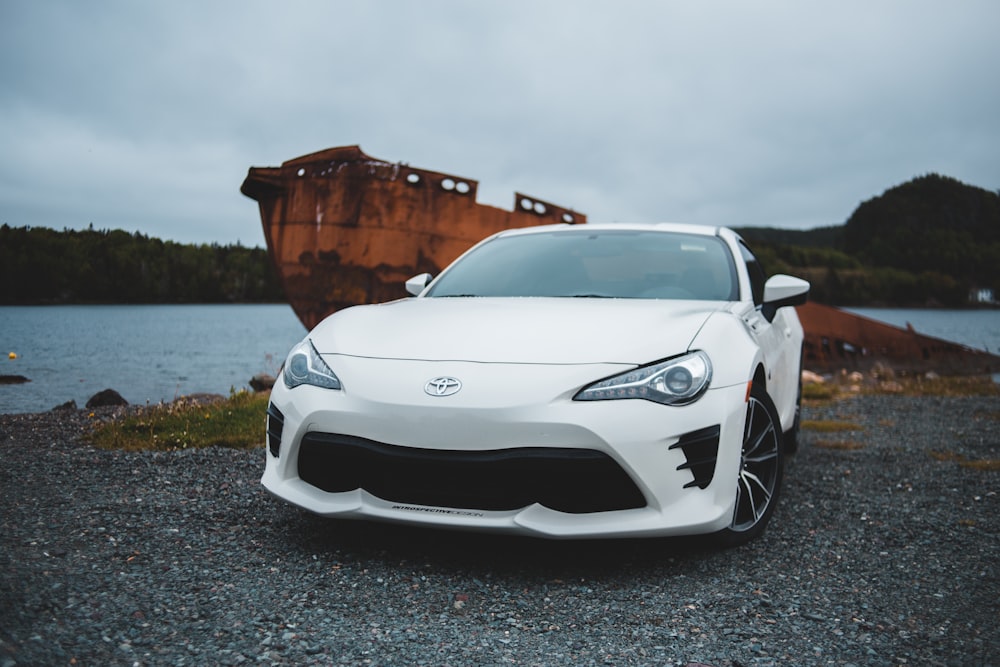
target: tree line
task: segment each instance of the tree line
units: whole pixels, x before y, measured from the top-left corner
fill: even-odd
[[[911,180],[859,205],[845,224],[804,231],[767,228],[746,228],[738,230],[754,249],[767,273],[788,273],[812,282],[811,298],[825,304],[845,306],[969,306],[971,290],[989,289],[1000,299],[1000,194],[932,174]],[[42,227],[14,227],[0,226],[0,304],[285,302],[286,298],[265,249],[234,245],[186,245],[117,230],[54,230]]]
[[[245,303],[286,301],[266,250],[235,245],[182,244],[118,230],[57,230],[41,227],[14,227],[4,224],[0,229],[0,304],[176,303]]]

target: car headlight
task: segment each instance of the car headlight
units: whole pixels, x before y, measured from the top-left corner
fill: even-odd
[[[696,401],[708,387],[712,374],[712,366],[707,354],[700,350],[673,359],[642,367],[603,380],[582,389],[573,399],[578,401],[633,399],[643,399],[669,405],[684,405]]]
[[[307,338],[295,346],[289,354],[284,364],[282,375],[285,385],[290,389],[303,384],[307,384],[325,388],[341,390],[342,386],[339,379],[322,359],[310,340]]]

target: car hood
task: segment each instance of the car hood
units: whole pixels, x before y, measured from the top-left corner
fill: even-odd
[[[685,352],[695,336],[713,312],[725,310],[727,302],[575,298],[448,298],[413,298],[382,304],[353,307],[333,314],[314,329],[310,336],[320,354],[341,354],[364,357],[422,360],[454,360],[478,362],[570,364],[589,363],[643,364]]]

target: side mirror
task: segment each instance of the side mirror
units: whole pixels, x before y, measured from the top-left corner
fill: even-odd
[[[806,281],[789,275],[777,274],[768,279],[764,286],[762,313],[769,322],[773,320],[778,309],[782,307],[800,305],[806,303],[811,284]]]
[[[423,273],[408,279],[405,283],[406,292],[414,296],[419,296],[426,287],[432,281],[432,275],[429,273]]]

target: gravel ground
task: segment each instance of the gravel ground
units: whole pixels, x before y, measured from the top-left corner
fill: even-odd
[[[852,421],[857,429],[835,433],[805,432],[802,451],[788,463],[783,497],[768,532],[747,547],[718,552],[692,539],[562,542],[409,529],[405,527],[318,519],[270,498],[259,485],[264,453],[221,450],[138,453],[98,451],[78,441],[87,413],[0,416],[4,464],[0,583],[0,665],[372,664],[377,665],[629,665],[702,663],[716,667],[760,665],[1000,665],[998,557],[1000,553],[1000,474],[961,465],[961,460],[1000,459],[1000,402],[995,398],[912,398],[880,396],[806,408],[805,419]]]

